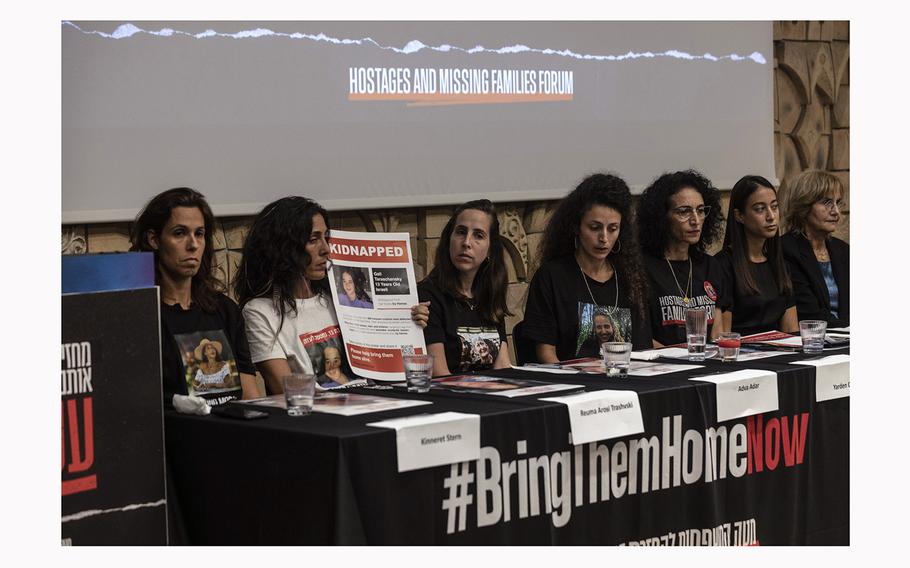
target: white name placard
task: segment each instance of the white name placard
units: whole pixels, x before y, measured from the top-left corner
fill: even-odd
[[[579,445],[596,441],[637,434],[644,431],[641,409],[636,391],[614,390],[601,390],[561,397],[542,398],[538,400],[552,401],[566,405],[569,414],[573,445]]]
[[[849,355],[834,355],[818,359],[795,362],[791,364],[816,366],[816,401],[821,402],[850,396],[850,388]]]
[[[396,439],[398,471],[402,472],[448,464],[476,460],[480,457],[480,415],[454,412],[446,412],[393,419],[366,424],[375,427],[396,429]]]
[[[717,422],[778,410],[779,404],[776,372],[771,371],[747,369],[727,373],[708,376],[696,377],[689,380],[703,381],[715,383],[716,387],[717,413]]]

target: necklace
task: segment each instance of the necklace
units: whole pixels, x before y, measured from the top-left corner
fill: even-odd
[[[685,306],[689,305],[692,280],[692,265],[691,256],[688,260],[689,266],[688,280],[685,292],[680,285],[676,276],[670,260],[665,257],[672,276],[681,295],[683,295],[683,302]]]
[[[614,313],[617,308],[618,304],[619,288],[619,280],[618,271],[616,270],[614,265],[610,261],[610,265],[614,272],[614,276],[616,280],[616,291],[614,304],[613,309]],[[593,304],[598,308],[601,308],[600,304],[595,300],[589,285],[587,279],[579,263],[579,268],[581,275]]]

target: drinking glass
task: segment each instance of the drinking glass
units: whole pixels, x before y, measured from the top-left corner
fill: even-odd
[[[632,344],[623,342],[604,342],[601,346],[604,359],[605,371],[608,376],[627,377],[632,349]]]
[[[737,360],[739,354],[741,343],[741,337],[739,333],[733,332],[723,332],[718,335],[717,344],[721,361],[728,362],[733,362]]]
[[[311,374],[297,373],[292,373],[282,378],[286,403],[287,413],[290,416],[304,416],[309,414],[313,408],[315,388],[315,376]]]
[[[827,326],[827,322],[823,320],[801,320],[799,324],[803,347],[803,352],[809,354],[817,354],[823,351],[824,340]]]
[[[688,353],[688,359],[691,361],[704,361],[705,357],[707,329],[707,311],[700,309],[689,309],[685,311],[686,321],[686,329]]]
[[[407,354],[403,356],[404,368],[408,391],[412,392],[425,393],[429,390],[433,367],[434,359],[432,355],[428,354]]]

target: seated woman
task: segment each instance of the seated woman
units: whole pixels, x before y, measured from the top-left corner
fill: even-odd
[[[342,285],[338,295],[340,305],[345,306],[363,308],[373,308],[373,304],[370,297],[365,288],[365,276],[361,270],[345,266],[347,267],[340,267],[341,279]]]
[[[150,251],[154,253],[157,283],[161,296],[161,338],[163,389],[166,403],[170,405],[174,394],[197,394],[213,405],[239,398],[255,398],[261,396],[255,378],[255,368],[250,359],[243,317],[237,305],[220,291],[223,287],[213,273],[213,247],[214,217],[203,195],[189,188],[176,188],[164,192],[153,198],[138,215],[131,232],[131,251]],[[212,375],[223,375],[225,365],[232,378],[227,385],[223,376],[215,383],[210,380],[196,380],[199,371]],[[219,362],[223,351],[232,355],[239,377],[234,377],[227,362]],[[193,354],[198,346],[211,346],[194,358]],[[215,384],[219,385],[218,392],[206,392],[214,389]]]
[[[336,344],[341,334],[327,278],[330,230],[328,213],[318,203],[303,197],[294,196],[283,198],[266,205],[254,220],[244,245],[243,254],[234,284],[236,294],[243,310],[252,359],[264,379],[268,394],[283,393],[282,378],[293,370],[319,376],[325,373],[325,360],[322,355],[326,347]],[[411,308],[411,318],[421,327],[426,325],[428,309],[422,304]]]
[[[600,356],[595,327],[595,316],[599,313],[607,314],[616,328],[614,332],[638,349],[651,348],[652,340],[647,307],[647,277],[642,266],[635,227],[632,223],[631,194],[625,182],[614,175],[596,174],[587,178],[559,203],[548,224],[540,247],[541,263],[530,284],[523,326],[523,338],[534,342],[538,362],[549,363],[575,358]]]
[[[722,310],[716,305],[721,276],[720,270],[714,258],[705,253],[706,248],[719,239],[723,230],[723,217],[720,208],[720,193],[704,176],[693,170],[662,174],[644,191],[639,200],[637,218],[639,237],[651,291],[649,303],[651,328],[655,346],[673,345],[686,342],[685,313],[687,309],[701,309],[707,311],[708,335],[713,339],[723,330]]]
[[[715,256],[723,272],[723,300],[718,303],[730,308],[724,312],[725,328],[745,335],[776,330],[791,333],[798,332],[798,322],[792,286],[784,261],[779,238],[779,208],[777,194],[770,182],[760,176],[745,176],[736,183],[731,192],[723,250]]]
[[[829,327],[840,327],[849,326],[849,244],[832,236],[841,218],[840,211],[844,194],[844,189],[839,179],[830,173],[816,170],[801,172],[782,192],[783,210],[783,229],[788,232],[781,238],[784,257],[788,267],[793,285],[799,319],[827,320]]]
[[[434,267],[428,276],[418,284],[419,299],[430,302],[429,322],[423,333],[429,353],[434,355],[434,376],[493,368],[505,368],[511,365],[506,338],[504,318],[510,314],[506,306],[507,274],[503,256],[504,251],[499,236],[499,222],[493,205],[488,199],[470,201],[458,207],[443,229],[436,253]]]

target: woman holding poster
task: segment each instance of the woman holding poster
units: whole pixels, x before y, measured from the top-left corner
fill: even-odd
[[[236,294],[243,309],[252,359],[265,381],[269,394],[283,393],[281,378],[292,372],[288,360],[293,357],[306,373],[322,376],[326,373],[324,353],[328,347],[335,348],[341,357],[343,373],[350,377],[350,368],[345,358],[340,328],[332,301],[327,271],[330,260],[330,226],[327,211],[312,199],[292,195],[267,204],[254,220],[244,245],[243,255],[234,284]],[[416,305],[411,308],[412,320],[421,327],[426,325],[428,310],[426,306]]]
[[[419,299],[430,302],[429,321],[424,333],[428,351],[434,356],[434,376],[492,368],[508,368],[511,364],[507,347],[504,318],[509,314],[506,303],[507,275],[503,257],[504,252],[499,236],[499,222],[493,205],[488,199],[470,201],[458,207],[443,229],[436,253],[434,269],[418,286]]]

